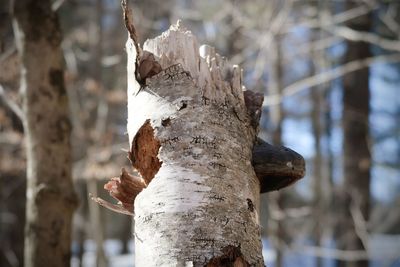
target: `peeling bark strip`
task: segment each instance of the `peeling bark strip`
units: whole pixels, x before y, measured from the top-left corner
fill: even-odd
[[[253,123],[259,115],[256,110],[259,105],[254,101],[254,111],[249,113],[244,100],[241,72],[239,68],[228,66],[225,61],[209,47],[203,46],[200,50],[195,37],[178,23],[160,36],[145,43],[143,50],[151,53],[162,69],[159,73],[147,78],[145,83],[140,84],[135,73],[137,51],[133,40],[129,39],[126,47],[128,55],[128,132],[133,166],[142,174],[148,185],[135,199],[135,224],[136,266],[205,266],[214,258],[226,259],[224,248],[230,247],[240,247],[240,255],[233,259],[233,263],[242,261],[250,266],[264,266],[261,250],[260,228],[258,218],[260,185],[251,164],[253,143],[255,143],[257,123]],[[151,182],[147,179],[154,176]]]
[[[111,204],[106,201],[102,199],[97,197],[91,196],[92,200],[93,200],[102,206],[118,213],[129,215],[133,215],[133,204],[136,197],[146,186],[146,182],[140,177],[134,176],[130,174],[123,168],[120,177],[116,177],[111,179],[103,188],[110,192],[108,193],[113,197],[119,201],[118,205]]]

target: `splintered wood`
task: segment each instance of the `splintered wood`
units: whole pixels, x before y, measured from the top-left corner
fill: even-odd
[[[209,46],[200,46],[194,36],[178,22],[162,35],[150,40],[146,41],[138,57],[136,47],[131,39],[127,41],[128,65],[128,130],[131,159],[143,177],[147,176],[145,167],[140,164],[137,157],[144,153],[154,155],[155,151],[137,147],[139,143],[144,144],[149,137],[141,130],[145,126],[152,129],[152,137],[159,142],[157,160],[162,163],[145,189],[138,194],[134,201],[136,248],[136,266],[205,266],[209,262],[216,263],[224,254],[224,247],[237,247],[241,256],[232,261],[242,261],[250,266],[263,266],[261,247],[259,219],[259,198],[260,186],[251,163],[253,145],[255,141],[262,100],[262,96],[250,92],[245,103],[243,91],[242,72],[239,67],[230,65]],[[138,80],[136,67],[140,68],[140,57],[147,52],[161,67],[161,71],[143,80]]]
[[[130,35],[126,44],[128,84],[127,92],[128,102],[128,114],[127,129],[129,140],[129,158],[134,169],[139,172],[139,176],[130,175],[124,170],[119,178],[114,178],[104,186],[120,203],[115,205],[94,197],[98,203],[117,212],[135,216],[135,266],[224,266],[228,264],[235,266],[264,266],[259,223],[260,188],[265,192],[282,188],[304,176],[304,158],[289,149],[273,147],[256,139],[264,95],[245,90],[241,70],[238,66],[232,66],[211,47],[206,45],[200,46],[194,36],[178,22],[160,36],[146,41],[142,49],[139,44],[135,28],[124,0],[123,4],[125,24]],[[260,180],[268,184],[260,187]],[[256,176],[253,166],[259,171]],[[258,148],[253,150],[254,143]]]

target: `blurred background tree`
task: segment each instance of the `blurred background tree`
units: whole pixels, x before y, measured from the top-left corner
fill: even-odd
[[[282,143],[302,154],[307,160],[307,177],[296,185],[283,191],[261,196],[267,202],[261,216],[267,266],[381,266],[400,266],[400,107],[400,1],[352,0],[272,1],[222,0],[210,1],[176,0],[150,1],[131,1],[140,41],[157,36],[179,18],[202,42],[216,47],[216,51],[244,69],[246,88],[264,93],[265,97],[260,136],[273,143]],[[72,245],[72,266],[123,266],[125,257],[132,263],[132,237],[125,234],[131,230],[131,218],[112,214],[88,201],[88,192],[97,193],[106,199],[102,186],[105,180],[119,172],[120,166],[130,166],[122,149],[128,149],[126,130],[126,67],[124,47],[127,35],[122,23],[120,3],[114,0],[54,0],[51,7],[59,14],[63,33],[62,46],[66,71],[64,75],[69,100],[72,125],[73,169],[74,184],[80,199],[79,209],[75,212]],[[21,122],[21,96],[19,90],[19,62],[12,27],[11,1],[0,2],[0,195],[1,199],[0,224],[0,266],[22,266],[25,213],[25,176],[26,162],[23,126]]]

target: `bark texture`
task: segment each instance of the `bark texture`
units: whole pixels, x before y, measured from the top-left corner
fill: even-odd
[[[64,84],[64,73],[60,46],[61,42],[61,34],[57,16],[51,9],[51,1],[19,0],[14,2],[14,28],[16,36],[17,46],[21,59],[21,91],[23,95],[23,108],[25,115],[24,125],[26,136],[27,158],[27,194],[25,240],[25,266],[70,266],[71,226],[71,217],[76,204],[76,197],[73,189],[71,175],[71,159],[70,140],[71,124],[69,118],[68,100]]]
[[[252,150],[256,135],[256,129],[251,119],[258,115],[257,108],[246,108],[242,87],[241,71],[237,66],[231,67],[210,47],[206,46],[199,47],[195,37],[178,23],[160,36],[145,43],[144,50],[152,53],[162,68],[161,72],[141,82],[142,86],[136,81],[135,69],[137,65],[137,48],[131,38],[127,41],[128,63],[128,131],[131,148],[130,157],[134,167],[139,170],[147,186],[135,199],[135,226],[136,266],[213,266],[222,259],[239,266],[263,266],[258,212],[260,186],[252,166]]]

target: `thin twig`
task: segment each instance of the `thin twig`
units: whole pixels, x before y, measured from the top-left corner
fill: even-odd
[[[354,224],[354,228],[355,232],[359,238],[363,246],[368,253],[369,250],[369,243],[368,245],[369,236],[367,228],[367,223],[360,209],[360,205],[361,199],[355,194],[353,194],[353,200],[350,206],[350,213],[352,217]]]
[[[400,38],[400,24],[395,20],[397,7],[392,4],[394,3],[390,3],[384,15],[383,16],[382,12],[378,12],[378,17],[387,28],[394,34],[399,38]],[[372,0],[364,0],[365,3],[370,7],[378,7],[380,6],[378,1]]]
[[[65,0],[57,0],[51,4],[53,5],[51,6],[53,11],[56,11],[64,4]]]
[[[365,5],[362,5],[331,16],[331,20],[324,20],[323,22],[324,26],[329,27],[336,24],[343,23],[352,19],[359,17],[368,13],[372,11],[377,8],[377,6],[373,7],[369,7]],[[294,30],[292,29],[295,27],[320,28],[321,24],[321,19],[319,18],[314,18],[309,20],[301,22],[297,22],[291,23],[286,25],[286,28],[281,32],[283,33],[287,33]]]
[[[253,75],[253,80],[257,80],[261,78],[264,69],[266,64],[265,57],[266,53],[270,50],[272,41],[276,36],[280,34],[282,28],[287,20],[292,9],[293,1],[289,0],[284,2],[284,5],[282,9],[274,19],[272,22],[269,30],[260,41],[259,48],[255,64]]]
[[[352,61],[335,68],[329,70],[304,79],[298,81],[290,85],[283,89],[282,95],[269,95],[264,98],[264,102],[263,106],[270,106],[280,104],[284,96],[285,97],[292,96],[300,92],[305,89],[311,88],[320,84],[331,81],[344,75],[367,67],[375,63],[391,63],[400,62],[400,53],[393,54],[370,57],[365,59]]]
[[[341,250],[337,249],[320,247],[316,246],[307,246],[295,245],[290,247],[292,250],[307,254],[324,258],[329,258],[341,260],[346,261],[356,261],[369,259],[371,258],[366,251],[362,250]]]
[[[319,39],[312,42],[307,42],[293,45],[297,48],[295,50],[291,51],[287,51],[283,60],[284,65],[290,64],[292,62],[300,57],[309,56],[310,52],[316,51],[320,52],[338,43],[343,41],[343,39],[339,37],[335,36],[330,36],[328,37]]]
[[[310,215],[311,213],[311,208],[308,206],[301,207],[297,208],[292,208],[278,209],[275,205],[271,211],[271,219],[276,220],[292,219],[296,219],[305,217]]]
[[[2,62],[9,58],[10,56],[14,54],[15,51],[16,53],[16,47],[14,43],[12,46],[2,53],[1,52],[0,58],[0,62]]]
[[[378,35],[369,32],[357,31],[345,26],[327,27],[323,26],[323,29],[337,36],[339,36],[351,41],[363,41],[371,44],[376,45],[384,49],[392,51],[400,51],[400,40],[394,40],[383,38]]]
[[[5,91],[3,86],[0,83],[0,97],[3,101],[17,116],[21,121],[22,122],[24,122],[24,119],[25,117],[23,112],[19,105],[13,101],[10,97],[8,97]]]

